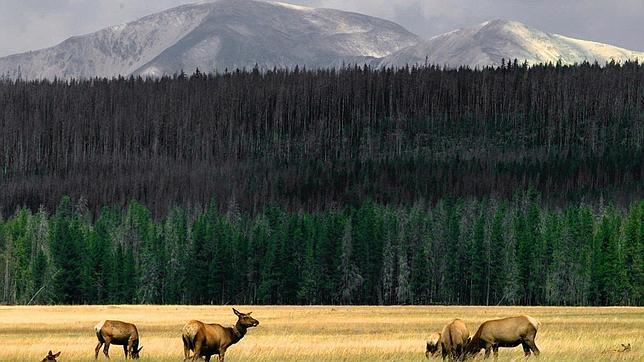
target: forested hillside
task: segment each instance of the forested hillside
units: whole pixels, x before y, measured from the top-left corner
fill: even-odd
[[[53,210],[64,195],[86,198],[93,213],[106,203],[123,205],[134,199],[149,207],[155,216],[163,216],[172,205],[189,206],[204,205],[213,198],[225,203],[234,197],[243,211],[255,214],[272,202],[290,211],[330,210],[371,200],[382,204],[410,204],[422,200],[432,203],[446,196],[508,198],[533,186],[547,204],[565,206],[569,202],[593,202],[602,197],[622,207],[642,198],[642,146],[644,138],[644,67],[638,63],[566,66],[554,65],[522,66],[515,63],[497,68],[444,70],[434,67],[391,69],[352,68],[337,70],[314,70],[237,71],[214,75],[198,73],[150,80],[130,78],[59,81],[1,81],[0,90],[0,206],[6,216],[21,206]]]
[[[415,303],[561,305],[642,305],[644,301],[644,201],[634,202],[625,210],[606,205],[571,205],[563,209],[545,207],[535,192],[529,191],[508,201],[440,199],[434,206],[419,203],[403,207],[387,206],[368,202],[357,208],[350,207],[318,213],[288,212],[271,205],[252,218],[241,212],[233,201],[222,209],[213,203],[201,209],[172,208],[164,218],[154,220],[146,207],[133,201],[127,209],[105,207],[94,222],[83,198],[74,203],[64,197],[54,214],[19,209],[16,215],[0,222],[1,303],[80,303],[317,304],[321,303],[396,304]]]
[[[515,63],[480,70],[428,67],[393,69],[348,68],[337,70],[234,71],[221,74],[184,74],[157,79],[128,78],[61,81],[0,81],[0,303],[222,303],[313,304],[322,303],[376,304],[413,303],[563,305],[644,305],[644,203],[643,199],[644,67],[638,63],[522,66]]]

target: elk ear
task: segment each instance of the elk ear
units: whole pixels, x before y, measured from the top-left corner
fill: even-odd
[[[48,355],[53,355],[52,351],[50,350],[49,349]]]
[[[139,352],[141,351],[143,347],[139,347],[137,351],[137,353],[141,353]]]
[[[235,314],[235,315],[240,316],[241,316],[241,313],[234,308],[232,308],[232,309]]]
[[[52,356],[54,357],[55,358],[56,358],[60,356],[62,351],[60,351]]]
[[[246,314],[250,316],[252,313],[253,312],[249,312]]]

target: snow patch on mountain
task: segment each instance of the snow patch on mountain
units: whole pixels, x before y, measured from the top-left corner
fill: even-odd
[[[288,8],[300,11],[310,11],[315,10],[312,8],[299,5],[292,4],[280,2],[274,2],[274,4]]]
[[[374,62],[377,66],[399,66],[429,63],[433,64],[454,66],[467,65],[471,67],[480,67],[490,65],[500,65],[503,60],[516,59],[520,62],[526,61],[530,64],[544,63],[560,61],[564,64],[580,63],[586,61],[604,63],[613,60],[622,62],[628,60],[644,59],[644,53],[629,50],[605,44],[571,38],[556,34],[549,34],[515,21],[495,20],[485,22],[476,26],[460,29],[436,36],[413,46],[401,50]]]
[[[204,72],[259,66],[263,68],[305,66],[309,68],[334,67],[350,64],[369,64],[375,66],[398,66],[421,64],[480,67],[500,64],[502,59],[524,61],[532,64],[562,61],[566,65],[586,60],[604,63],[609,61],[644,60],[644,53],[595,42],[546,33],[515,21],[495,20],[439,35],[424,41],[393,22],[356,13],[275,2],[251,0],[214,0],[185,5],[147,16],[126,24],[115,25],[90,34],[72,37],[50,48],[0,58],[0,77],[35,79],[45,78],[100,77],[139,75],[157,77],[182,71],[191,73],[197,68]]]
[[[389,54],[418,42],[419,38],[393,22],[364,15],[329,9],[317,9],[283,3],[248,0],[217,0],[185,5],[147,16],[130,23],[109,27],[94,33],[70,38],[51,48],[0,58],[0,75],[30,79],[59,77],[63,78],[125,75],[136,74],[154,76],[177,73],[183,70],[189,73],[197,69],[208,71],[258,66],[265,68],[302,66],[323,67],[359,59],[366,62]]]

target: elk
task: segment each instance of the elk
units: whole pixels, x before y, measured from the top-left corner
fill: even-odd
[[[427,339],[426,344],[426,358],[435,357],[436,357],[439,351],[440,346],[441,332],[431,333],[430,335]]]
[[[216,353],[219,357],[219,362],[224,362],[226,350],[232,345],[240,341],[245,335],[248,328],[258,326],[260,322],[250,316],[252,312],[246,313],[242,313],[233,308],[232,310],[238,318],[236,324],[231,327],[224,327],[218,324],[206,324],[200,321],[194,320],[189,321],[182,329],[182,337],[184,348],[185,361],[195,361],[205,356],[205,361],[210,361],[211,356]],[[191,359],[190,357],[190,351],[195,351]]]
[[[51,350],[50,350],[46,356],[40,361],[42,362],[51,361],[56,362],[57,360],[56,358],[61,355],[61,351],[55,354],[53,354]]]
[[[525,356],[529,357],[532,351],[536,357],[540,352],[535,343],[535,339],[539,326],[542,324],[534,318],[526,315],[493,320],[482,323],[472,339],[465,348],[465,356],[476,355],[481,349],[485,349],[485,354],[484,358],[488,358],[492,349],[495,359],[498,358],[498,347],[517,347],[520,343],[523,347]]]
[[[444,327],[440,333],[433,333],[428,339],[426,349],[426,356],[427,358],[436,356],[440,347],[442,359],[444,360],[447,358],[450,360],[462,359],[465,345],[469,342],[469,331],[464,322],[460,319],[454,319]]]
[[[127,360],[128,355],[133,359],[138,359],[142,347],[138,347],[139,343],[139,336],[138,331],[135,325],[130,323],[112,320],[105,320],[98,323],[94,328],[98,341],[98,343],[95,349],[95,359],[97,359],[101,347],[104,343],[105,345],[103,352],[108,359],[109,357],[109,348],[111,344],[118,345],[122,345]]]

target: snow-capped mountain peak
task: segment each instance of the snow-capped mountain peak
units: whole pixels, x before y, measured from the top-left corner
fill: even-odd
[[[425,63],[454,66],[467,65],[473,67],[501,64],[502,60],[516,59],[520,62],[526,61],[530,64],[556,62],[560,61],[565,64],[579,63],[586,61],[604,63],[613,60],[619,61],[644,59],[644,53],[590,41],[581,40],[544,32],[516,21],[498,19],[479,24],[475,26],[459,29],[433,37],[416,45],[403,49],[388,56],[376,63],[383,66],[400,66],[408,64],[421,64]]]
[[[376,66],[400,66],[426,63],[453,66],[467,65],[472,67],[501,64],[502,59],[533,63],[561,62],[569,64],[587,60],[600,62],[644,59],[644,53],[595,42],[576,39],[544,32],[515,21],[497,19],[438,35],[424,41],[393,22],[351,12],[256,0],[214,0],[184,5],[146,16],[130,23],[111,26],[93,33],[72,37],[50,48],[0,58],[0,77],[36,79],[130,75],[159,76],[185,71],[189,73],[198,68],[203,71],[259,67],[263,68],[305,66],[310,68],[339,66],[343,64],[367,63]]]
[[[418,42],[419,38],[393,22],[358,14],[328,9],[317,9],[284,3],[249,0],[216,0],[184,5],[144,17],[126,24],[112,26],[90,34],[72,37],[51,48],[0,58],[0,74],[7,74],[12,77],[35,78],[108,76],[138,74],[157,76],[181,71],[192,72],[197,68],[208,71],[257,65],[270,68],[295,66],[324,67],[339,65],[343,62],[366,62],[378,57],[382,57]]]

